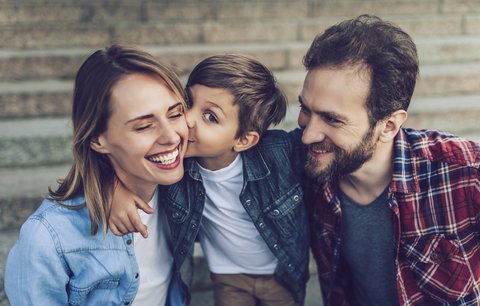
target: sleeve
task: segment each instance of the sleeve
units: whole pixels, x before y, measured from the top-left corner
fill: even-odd
[[[69,278],[65,264],[58,252],[59,246],[56,245],[52,229],[47,227],[43,220],[36,219],[31,217],[21,228],[20,235],[18,240],[10,251],[7,258],[5,274],[5,290],[11,306],[24,305],[68,305],[68,299],[66,287],[69,281]]]

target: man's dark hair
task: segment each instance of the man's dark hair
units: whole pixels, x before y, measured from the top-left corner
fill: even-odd
[[[386,118],[392,113],[400,109],[407,110],[414,90],[418,73],[418,60],[416,47],[410,36],[397,26],[375,16],[363,15],[356,18],[339,23],[329,28],[322,34],[315,38],[303,60],[304,65],[308,71],[323,67],[336,67],[340,68],[350,66],[366,69],[370,72],[371,88],[366,104],[371,127],[379,121]]]

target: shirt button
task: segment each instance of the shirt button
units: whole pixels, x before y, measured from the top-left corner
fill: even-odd
[[[293,270],[293,265],[292,264],[288,264],[287,266],[290,271]]]
[[[298,196],[300,195],[294,195],[293,198],[294,201],[298,201],[300,197]]]
[[[280,213],[281,212],[277,209],[276,208],[273,212],[274,217],[275,216],[278,216]]]
[[[135,278],[136,280],[139,276],[139,273],[135,273]]]
[[[129,239],[126,241],[127,245],[131,245],[132,244],[132,240],[130,239]]]
[[[200,196],[200,197],[204,195],[203,191],[199,191],[198,195]]]
[[[438,253],[436,252],[432,252],[430,256],[431,259],[434,260],[438,259]]]
[[[251,200],[249,199],[248,198],[245,202],[246,205],[249,206],[251,205]]]
[[[279,247],[277,243],[276,242],[273,246],[274,249],[278,249],[278,247]]]
[[[257,225],[261,228],[264,228],[265,226],[266,225],[262,222],[261,222]]]
[[[196,224],[192,224],[191,227],[192,230],[196,230],[197,229],[197,225]]]

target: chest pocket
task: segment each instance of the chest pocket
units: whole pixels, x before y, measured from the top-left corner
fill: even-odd
[[[289,238],[295,235],[299,235],[302,228],[306,222],[306,215],[305,208],[303,204],[303,193],[299,185],[297,185],[269,206],[264,209],[264,213],[277,229],[280,233],[282,237]]]
[[[457,301],[473,292],[474,278],[466,260],[460,244],[456,237],[440,234],[401,239],[401,249],[413,274],[417,280],[417,284],[421,290],[428,294],[433,299],[439,302],[445,303]]]
[[[69,305],[83,305],[87,304],[89,300],[94,300],[100,302],[110,302],[114,301],[113,297],[118,296],[118,292],[116,292],[119,285],[120,281],[119,279],[105,279],[107,280],[102,280],[88,287],[84,288],[79,288],[71,284],[68,285],[69,289]]]

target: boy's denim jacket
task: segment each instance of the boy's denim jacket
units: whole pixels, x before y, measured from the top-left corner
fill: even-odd
[[[289,133],[279,130],[269,130],[263,135],[259,144],[242,153],[243,165],[244,186],[240,195],[240,200],[265,242],[279,261],[275,273],[277,280],[290,291],[296,302],[304,303],[306,283],[309,276],[308,270],[309,252],[309,233],[306,212],[303,199],[303,194],[299,181],[303,171],[305,149],[300,141],[302,132],[298,129]],[[196,161],[192,158],[185,161],[185,175],[181,181],[174,185],[160,187],[162,200],[167,210],[170,225],[174,225],[171,229],[173,240],[184,240],[183,242],[177,241],[176,246],[182,249],[173,252],[185,255],[189,253],[198,232],[205,201],[205,191]]]
[[[101,227],[95,235],[90,234],[90,218],[86,205],[79,209],[69,209],[52,201],[47,198],[22,226],[19,238],[11,250],[7,260],[5,274],[5,289],[11,305],[129,305],[134,300],[139,284],[138,266],[135,257],[132,233],[120,237],[113,235],[109,230],[104,237]],[[178,273],[173,273],[166,304],[172,306],[184,305],[185,291]],[[83,195],[63,202],[64,206],[75,206],[85,204]]]

